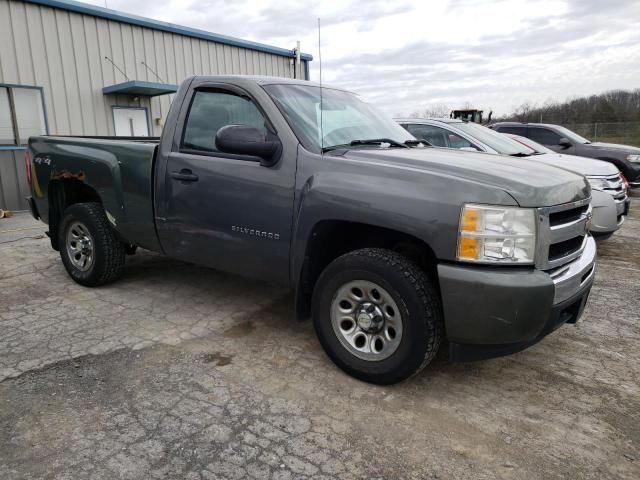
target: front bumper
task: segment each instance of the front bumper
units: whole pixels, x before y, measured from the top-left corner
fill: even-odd
[[[592,203],[593,210],[592,225],[590,231],[597,234],[605,234],[612,233],[619,229],[623,223],[628,210],[629,201],[626,197],[616,200],[609,192],[597,190],[592,190]]]
[[[448,264],[439,264],[438,268],[447,337],[449,341],[451,359],[455,361],[466,361],[490,358],[520,351],[537,342],[564,323],[575,323],[580,318],[593,282],[595,271],[596,243],[590,235],[582,255],[571,262],[555,269],[550,274],[544,271],[518,268],[465,266]]]

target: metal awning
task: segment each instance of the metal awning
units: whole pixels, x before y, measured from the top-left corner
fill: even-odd
[[[173,93],[177,91],[178,87],[177,85],[171,84],[152,82],[137,80],[131,80],[126,82],[104,87],[102,91],[104,95],[111,94],[115,94],[139,96],[155,96]]]

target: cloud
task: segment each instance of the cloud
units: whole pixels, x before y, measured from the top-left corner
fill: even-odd
[[[445,103],[454,108],[467,102],[500,115],[525,102],[541,103],[550,98],[558,99],[619,88],[639,87],[640,55],[640,30],[634,20],[640,18],[640,2],[621,0],[498,0],[450,0],[446,2],[405,1],[389,2],[385,0],[328,2],[319,0],[198,0],[158,0],[152,3],[133,0],[109,0],[109,8],[291,49],[299,39],[304,51],[314,54],[316,60],[311,63],[312,79],[318,80],[317,17],[322,19],[323,81],[353,90],[390,113],[406,115],[429,104]]]

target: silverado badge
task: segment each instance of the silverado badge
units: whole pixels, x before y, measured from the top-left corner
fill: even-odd
[[[262,231],[258,229],[247,227],[237,226],[232,226],[232,231],[246,235],[269,239],[274,240],[279,240],[280,236],[278,233],[274,233],[265,231]]]

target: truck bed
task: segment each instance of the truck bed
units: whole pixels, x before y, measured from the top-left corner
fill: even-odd
[[[94,190],[103,203],[108,218],[123,236],[141,246],[155,251],[159,248],[154,225],[153,190],[153,173],[155,153],[159,139],[151,137],[86,137],[64,136],[40,136],[30,138],[30,144],[34,200],[43,221],[48,222],[49,189],[55,188],[56,182],[78,182]]]

